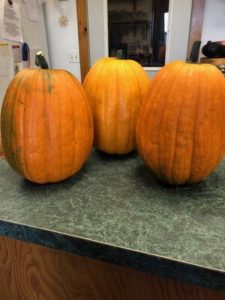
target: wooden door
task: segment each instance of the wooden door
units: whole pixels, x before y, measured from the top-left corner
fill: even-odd
[[[200,286],[170,279],[138,271],[125,267],[69,253],[3,237],[0,237],[0,299],[3,300],[157,300],[225,300],[225,292],[214,290]]]

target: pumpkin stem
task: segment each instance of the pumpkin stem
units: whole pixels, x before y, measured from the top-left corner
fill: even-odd
[[[119,59],[123,59],[124,58],[123,51],[124,50],[121,49],[117,50],[116,58]]]
[[[49,69],[48,63],[47,62],[42,52],[40,51],[38,52],[37,53],[35,57],[35,65],[40,66],[42,70],[43,69]]]

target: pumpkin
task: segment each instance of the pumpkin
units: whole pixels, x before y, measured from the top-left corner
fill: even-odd
[[[73,175],[78,172],[86,160],[92,147],[93,141],[93,125],[91,112],[89,104],[82,86],[74,76],[65,70],[43,69],[37,69],[33,68],[20,71],[11,81],[6,92],[3,102],[1,114],[1,127],[2,143],[6,159],[12,168],[20,174],[29,180],[38,183],[57,182],[65,179]]]
[[[179,61],[175,61],[162,68],[155,77],[152,82],[151,89],[141,109],[137,123],[136,131],[138,150],[139,154],[155,176],[162,181],[174,185],[179,185],[187,183],[194,183],[202,180],[214,171],[223,157],[225,148],[225,81],[223,75],[215,66],[207,64],[196,64]]]
[[[96,62],[94,66],[90,70],[86,76],[83,85],[91,105],[94,123],[94,144],[97,149],[110,154],[125,154],[130,152],[136,148],[135,132],[137,117],[141,104],[147,93],[149,86],[151,80],[140,64],[135,61],[122,59],[118,56],[117,58],[111,57],[103,58]]]

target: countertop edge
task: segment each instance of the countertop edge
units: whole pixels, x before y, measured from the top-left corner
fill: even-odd
[[[184,262],[146,253],[135,251],[130,249],[117,247],[113,245],[106,244],[76,236],[69,235],[58,232],[33,227],[4,220],[0,220],[0,236],[2,236],[18,240],[35,244],[46,247],[96,259],[101,261],[115,264],[131,268],[136,270],[161,276],[168,278],[187,282],[200,285],[209,288],[225,291],[225,272],[215,270],[206,268],[196,265],[188,264]]]

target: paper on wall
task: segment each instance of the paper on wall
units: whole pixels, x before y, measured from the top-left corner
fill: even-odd
[[[23,69],[22,57],[21,52],[21,46],[18,44],[13,44],[12,47],[13,63],[14,75],[18,73],[19,71]]]
[[[23,62],[22,61],[21,48],[19,44],[15,45],[12,45],[12,50],[14,64],[15,63]]]
[[[10,60],[9,45],[6,43],[0,43],[0,76],[7,76],[9,75],[10,65],[9,67]]]
[[[20,0],[3,0],[3,13],[1,23],[2,34],[2,38],[7,40],[19,42],[23,42],[22,34],[21,17],[21,13]]]

